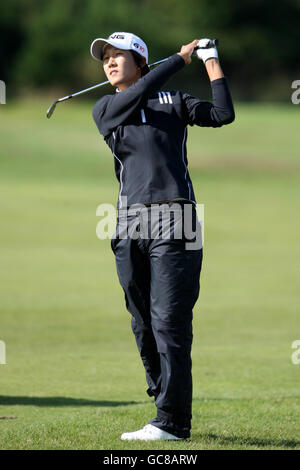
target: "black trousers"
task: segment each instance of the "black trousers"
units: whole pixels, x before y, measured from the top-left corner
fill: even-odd
[[[186,438],[190,436],[192,413],[192,375],[191,350],[193,334],[192,326],[193,308],[198,297],[200,288],[199,281],[202,262],[202,248],[201,229],[193,203],[174,202],[147,207],[134,208],[129,211],[119,210],[116,233],[110,244],[115,255],[118,277],[125,294],[126,307],[132,316],[132,328],[145,370],[148,387],[147,393],[155,398],[157,415],[150,423],[177,436]]]

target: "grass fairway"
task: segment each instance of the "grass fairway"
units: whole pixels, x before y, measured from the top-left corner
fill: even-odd
[[[291,364],[292,342],[300,338],[299,299],[300,257],[299,238],[300,168],[298,140],[299,110],[296,106],[237,105],[236,123],[221,129],[191,128],[189,134],[189,152],[190,170],[198,202],[205,204],[205,244],[200,296],[194,311],[193,373],[194,389],[192,435],[190,440],[183,442],[127,443],[120,440],[120,433],[141,428],[155,415],[155,404],[146,394],[144,372],[130,327],[130,319],[118,281],[109,240],[102,241],[96,238],[96,208],[101,202],[116,203],[118,188],[113,172],[113,158],[99,135],[91,117],[91,105],[80,101],[60,104],[49,121],[44,115],[51,101],[10,103],[0,108],[0,212],[1,216],[0,321],[0,339],[6,343],[7,364],[0,367],[0,449],[300,449],[300,365]]]

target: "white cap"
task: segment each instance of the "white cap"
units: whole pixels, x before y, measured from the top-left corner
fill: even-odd
[[[109,44],[119,49],[126,50],[133,50],[146,59],[146,64],[148,64],[148,50],[146,45],[142,39],[135,35],[131,33],[125,32],[115,32],[108,37],[108,39],[100,38],[95,39],[92,43],[90,48],[91,56],[97,60],[103,60],[104,50],[105,46]]]

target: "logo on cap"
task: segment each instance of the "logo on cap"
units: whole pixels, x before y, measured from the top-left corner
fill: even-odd
[[[110,38],[113,39],[125,39],[125,37],[126,36],[122,35],[114,34],[116,35],[111,35]]]

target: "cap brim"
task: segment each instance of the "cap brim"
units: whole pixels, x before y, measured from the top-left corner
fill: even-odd
[[[119,49],[128,50],[126,47],[122,47],[121,45],[117,43],[112,40],[108,40],[103,38],[96,38],[92,43],[90,47],[90,52],[93,58],[99,61],[103,60],[105,46],[110,45]],[[148,68],[147,61],[146,63],[146,64]],[[142,54],[141,57],[143,57]],[[149,67],[148,70],[149,72]]]
[[[110,41],[106,39],[102,38],[96,38],[92,43],[90,49],[91,54],[94,59],[101,61],[103,60],[104,51],[104,47],[107,45],[111,45],[118,48],[118,49],[122,49],[126,50],[126,48],[122,48],[118,43],[117,45],[114,41]]]
[[[103,57],[103,48],[106,44],[110,44],[109,43],[106,39],[102,38],[96,38],[92,43],[90,47],[90,52],[93,58],[101,61]]]

